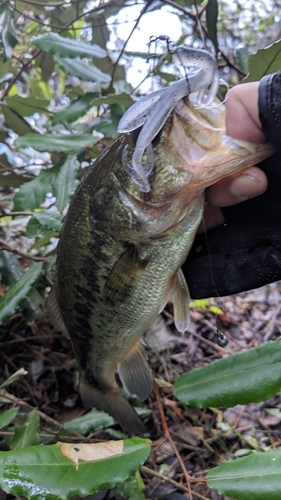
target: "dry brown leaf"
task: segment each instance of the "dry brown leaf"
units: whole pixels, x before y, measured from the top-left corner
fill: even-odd
[[[74,444],[57,442],[60,446],[60,450],[63,455],[75,463],[77,470],[78,466],[78,460],[83,460],[89,462],[95,461],[112,457],[123,453],[124,444],[124,440],[115,441],[111,440],[106,442],[96,443],[82,443]]]

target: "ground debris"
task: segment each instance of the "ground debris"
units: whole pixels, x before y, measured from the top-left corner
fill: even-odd
[[[251,449],[276,449],[281,447],[280,412],[281,397],[280,393],[263,403],[236,406],[227,410],[214,413],[210,410],[183,406],[173,395],[171,384],[183,373],[229,355],[262,345],[269,340],[279,338],[281,325],[281,309],[280,302],[281,282],[232,297],[209,299],[209,307],[192,307],[190,329],[182,335],[176,331],[173,325],[173,310],[170,304],[146,336],[149,362],[159,383],[159,389],[165,417],[170,433],[170,440],[164,435],[157,401],[154,392],[145,404],[152,412],[143,419],[147,429],[147,436],[153,441],[153,450],[148,460],[140,470],[145,484],[144,497],[149,500],[181,500],[190,498],[182,467],[175,452],[174,445],[189,476],[203,481],[191,483],[193,500],[229,500],[208,489],[204,478],[207,470],[223,462],[245,454]],[[29,373],[17,379],[9,388],[10,393],[30,407],[39,409],[53,425],[58,428],[64,422],[83,415],[86,411],[81,402],[77,389],[77,378],[78,372],[70,341],[54,328],[44,315],[38,316],[33,323],[27,323],[22,314],[17,313],[0,327],[0,384],[19,369],[23,368]],[[90,500],[122,500],[120,494],[111,489],[86,497]],[[115,438],[103,429],[81,437],[86,442],[97,439],[106,441]],[[217,328],[228,337],[229,343],[224,349],[217,345]],[[13,496],[0,492],[0,500],[13,500]],[[7,450],[6,442],[0,440],[0,450]],[[221,309],[220,314],[214,314],[212,307]],[[120,429],[116,425],[113,433]],[[8,404],[1,409],[12,407]]]

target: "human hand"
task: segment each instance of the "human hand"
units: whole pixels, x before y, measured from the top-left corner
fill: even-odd
[[[204,220],[205,228],[210,229],[224,223],[224,216],[221,207],[231,206],[261,194],[267,189],[267,178],[263,171],[254,166],[238,174],[226,177],[208,188],[205,195],[206,198],[204,216]],[[227,94],[225,103],[226,111],[226,133],[231,137],[248,141],[255,143],[261,143],[266,141],[265,135],[263,134],[259,117],[258,102],[258,93],[259,81],[246,84],[242,84],[232,88]]]

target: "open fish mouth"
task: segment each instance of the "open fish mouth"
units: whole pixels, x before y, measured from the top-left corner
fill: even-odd
[[[183,78],[164,89],[159,90],[141,98],[138,102],[131,106],[121,119],[118,126],[118,132],[127,133],[136,129],[142,127],[136,142],[135,150],[133,154],[131,164],[129,163],[128,158],[127,151],[124,152],[123,161],[124,168],[141,191],[145,192],[149,192],[151,188],[148,178],[154,166],[154,155],[152,145],[152,141],[160,131],[179,101],[190,94],[197,92],[196,105],[200,107],[207,107],[211,105],[215,98],[219,87],[219,74],[215,58],[208,52],[202,49],[196,49],[188,47],[184,45],[180,45],[173,50],[173,61],[175,65],[184,67],[185,71],[189,68],[193,69]],[[209,93],[206,96],[206,91],[210,85]],[[143,156],[146,151],[146,156],[143,162]]]

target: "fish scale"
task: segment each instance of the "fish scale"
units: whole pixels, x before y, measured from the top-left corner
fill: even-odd
[[[153,380],[141,338],[170,298],[174,303],[175,325],[180,332],[188,327],[188,289],[180,269],[187,256],[202,217],[204,188],[230,173],[237,173],[274,153],[270,145],[255,145],[229,138],[224,134],[224,107],[210,106],[201,110],[185,99],[177,105],[153,143],[155,163],[149,177],[150,191],[142,192],[123,166],[122,153],[126,147],[129,163],[134,153],[135,133],[123,134],[99,157],[83,178],[72,200],[61,231],[57,263],[57,278],[48,302],[51,315],[55,324],[70,335],[80,370],[80,394],[85,405],[107,411],[129,433],[144,433],[143,424],[119,387],[115,377],[116,370],[128,395],[144,400],[148,397],[153,387]]]

